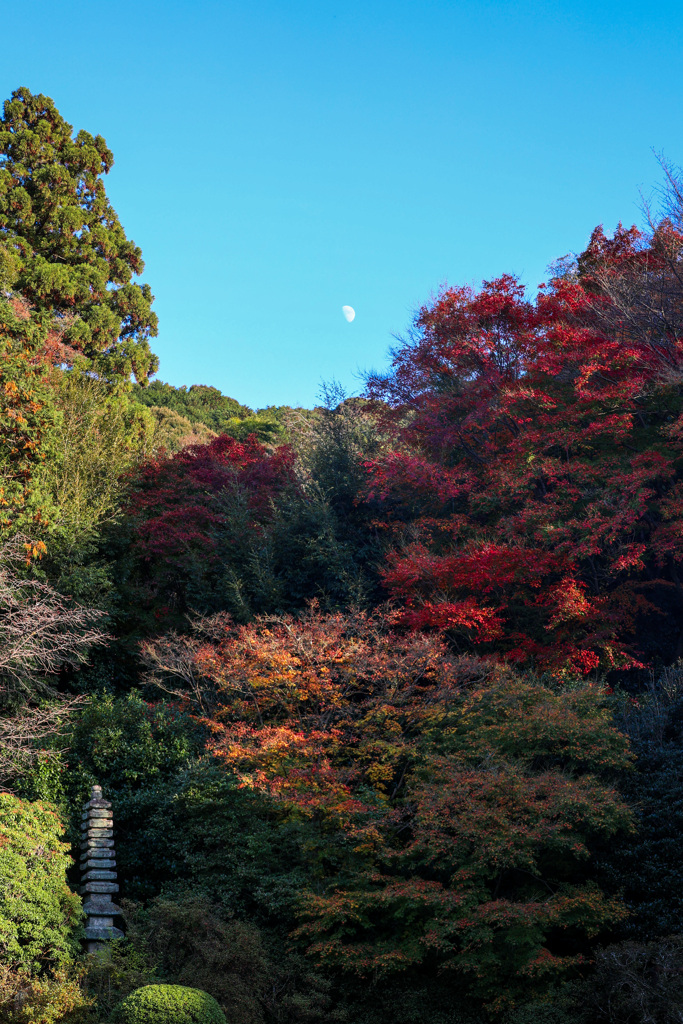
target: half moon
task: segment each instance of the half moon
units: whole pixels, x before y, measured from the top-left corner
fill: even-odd
[[[347,322],[352,322],[356,316],[355,311],[352,307],[348,305],[344,305],[342,308],[342,312]]]

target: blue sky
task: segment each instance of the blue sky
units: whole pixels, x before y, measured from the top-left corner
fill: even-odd
[[[336,378],[353,394],[362,389],[361,371],[385,366],[393,335],[406,331],[414,311],[445,283],[475,283],[510,270],[534,288],[550,260],[582,248],[596,223],[641,222],[639,190],[649,193],[661,178],[652,148],[683,164],[683,4],[676,2],[500,2],[269,0],[85,3],[28,1],[3,5],[2,99],[20,85],[49,94],[73,126],[104,135],[117,160],[106,187],[128,234],[141,246],[160,321],[160,378],[175,384],[210,383],[255,408],[273,404],[314,405],[322,381]],[[356,320],[347,324],[340,309],[346,303],[356,308]]]

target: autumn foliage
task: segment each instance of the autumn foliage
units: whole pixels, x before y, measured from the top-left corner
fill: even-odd
[[[321,615],[313,606],[304,618],[267,618],[239,628],[223,615],[198,622],[194,637],[170,636],[146,645],[144,654],[151,678],[200,715],[211,733],[210,749],[244,788],[262,792],[288,817],[309,823],[304,849],[311,884],[300,895],[298,936],[313,957],[334,969],[368,978],[433,968],[452,973],[456,985],[497,1008],[516,995],[542,989],[553,979],[581,961],[581,941],[624,914],[620,903],[601,894],[587,870],[591,840],[629,827],[629,813],[609,785],[610,774],[628,764],[626,741],[612,726],[599,689],[581,683],[564,688],[475,658],[452,658],[440,640],[422,633],[398,632],[382,614]]]
[[[674,621],[680,616],[682,559],[681,399],[683,293],[678,282],[683,236],[668,220],[648,240],[635,229],[619,229],[611,240],[598,228],[577,265],[565,264],[532,303],[517,280],[509,276],[485,283],[481,290],[448,288],[418,313],[412,335],[395,351],[390,373],[370,380],[370,394],[388,405],[396,439],[393,452],[368,464],[370,495],[383,503],[385,524],[393,528],[396,542],[386,567],[385,583],[405,608],[404,621],[414,629],[437,629],[463,650],[494,653],[510,661],[585,673],[639,664],[649,656],[636,633],[646,617],[651,626],[666,616],[672,657],[681,653],[683,634]]]
[[[272,513],[272,501],[277,494],[294,485],[293,452],[285,445],[269,454],[253,435],[242,443],[227,435],[220,435],[207,444],[189,446],[170,458],[163,454],[143,465],[133,478],[127,511],[134,528],[134,551],[142,569],[139,599],[153,608],[158,620],[196,608],[205,610],[216,591],[231,586],[229,567],[239,561],[252,538],[264,529]]]
[[[10,815],[49,815],[34,798],[66,808],[76,825],[92,783],[103,785],[121,831],[120,880],[129,923],[126,939],[82,976],[65,974],[75,918],[37,909],[31,927],[45,948],[27,949],[23,898],[0,909],[16,965],[0,966],[0,1016],[60,1019],[93,999],[92,1020],[104,1019],[118,1000],[145,983],[202,984],[240,1024],[540,1024],[593,1024],[650,1005],[677,1013],[681,906],[683,653],[683,177],[664,165],[666,216],[647,230],[596,228],[583,254],[558,261],[534,297],[510,274],[473,287],[446,287],[420,310],[385,373],[371,374],[364,396],[350,398],[331,383],[317,409],[250,409],[212,387],[147,383],[159,363],[149,346],[158,329],[140,250],[125,234],[103,186],[114,158],[101,136],[73,130],[48,97],[18,89],[0,115],[0,782],[19,794],[4,801]]]

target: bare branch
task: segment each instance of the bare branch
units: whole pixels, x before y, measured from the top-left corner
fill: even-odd
[[[91,647],[105,645],[110,637],[97,623],[104,617],[104,612],[80,606],[57,592],[46,583],[22,575],[20,571],[30,548],[25,538],[18,536],[0,547],[0,782],[18,775],[39,757],[46,754],[40,750],[41,743],[60,732],[69,716],[85,698],[67,698],[57,693],[46,678],[56,673],[64,666],[85,663]]]
[[[10,717],[0,718],[0,781],[4,782],[17,777],[40,759],[55,756],[55,751],[42,747],[43,741],[52,739],[63,731],[72,712],[83,705],[87,699],[81,696],[65,699],[61,699],[49,705],[25,709],[22,713]]]
[[[39,692],[50,692],[50,687],[38,676],[55,674],[62,666],[85,663],[89,648],[106,644],[110,636],[96,624],[105,616],[103,612],[77,605],[44,582],[19,576],[18,565],[26,556],[24,538],[18,537],[0,547],[0,701],[12,693],[20,693],[26,696]]]

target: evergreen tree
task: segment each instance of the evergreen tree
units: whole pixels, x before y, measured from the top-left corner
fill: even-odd
[[[20,87],[5,104],[0,124],[0,237],[19,257],[20,267],[15,286],[33,308],[51,314],[55,326],[48,336],[46,353],[54,364],[88,369],[113,385],[127,387],[131,373],[141,382],[157,369],[158,361],[149,348],[149,338],[157,334],[157,319],[151,308],[153,298],[149,286],[131,280],[145,269],[140,248],[128,239],[108,199],[102,178],[113,166],[113,156],[102,136],[80,131],[75,135],[50,98]]]

